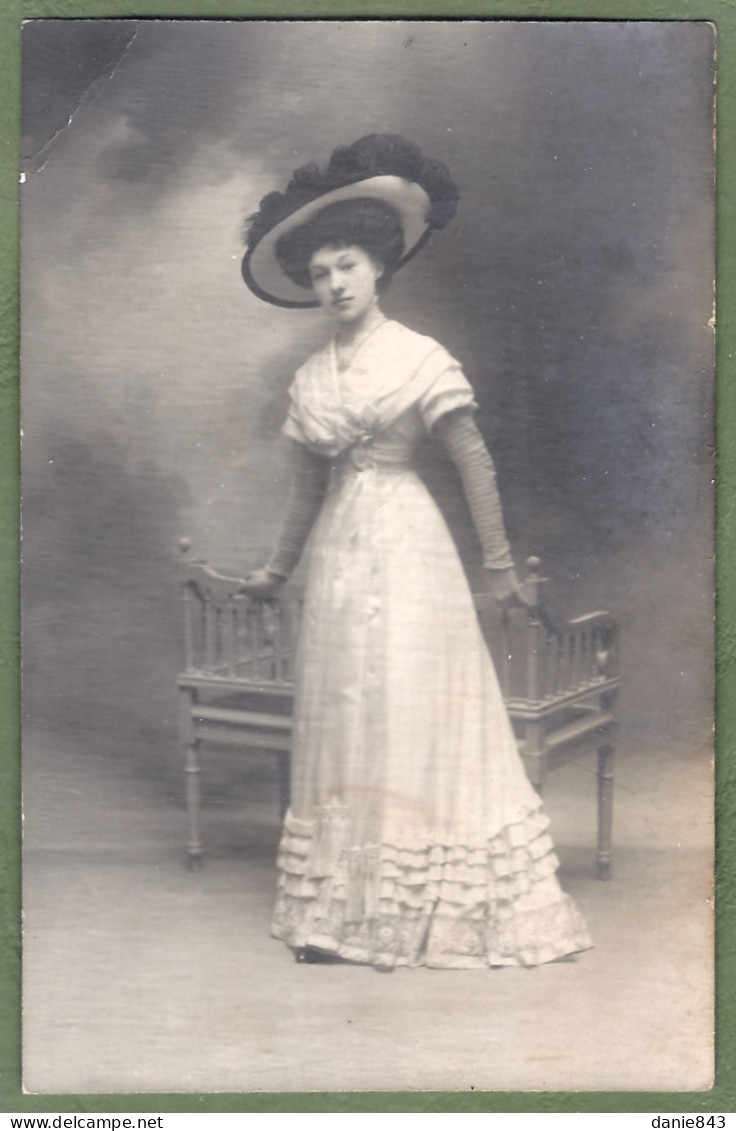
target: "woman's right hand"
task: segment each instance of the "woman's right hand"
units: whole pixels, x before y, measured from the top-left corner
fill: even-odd
[[[246,576],[239,592],[257,598],[268,598],[274,596],[284,583],[286,579],[264,568],[249,572]]]

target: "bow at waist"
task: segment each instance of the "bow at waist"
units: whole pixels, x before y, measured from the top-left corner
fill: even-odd
[[[412,451],[405,444],[393,445],[378,442],[371,433],[367,432],[362,434],[353,444],[342,453],[334,465],[335,473],[341,475],[350,472],[373,470],[383,473],[404,473],[413,469]]]

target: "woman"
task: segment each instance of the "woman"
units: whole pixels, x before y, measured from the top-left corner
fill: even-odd
[[[311,531],[311,554],[298,654],[291,799],[278,856],[279,886],[272,931],[307,961],[344,959],[392,970],[397,965],[463,968],[545,963],[586,948],[590,941],[576,907],[558,886],[554,853],[539,799],[526,778],[456,547],[434,501],[411,465],[414,448],[428,431],[444,444],[458,467],[480,540],[492,590],[500,601],[522,600],[505,534],[492,464],[473,417],[475,397],[458,363],[437,342],[385,317],[378,301],[390,278],[454,212],[458,193],[447,170],[400,136],[372,135],[334,153],[324,173],[313,165],[297,171],[285,194],[270,194],[250,224],[243,276],[256,295],[281,305],[321,305],[335,334],[296,374],[284,431],[295,443],[298,459],[279,543],[265,568],[247,575],[246,592],[261,597],[273,595],[293,571]]]

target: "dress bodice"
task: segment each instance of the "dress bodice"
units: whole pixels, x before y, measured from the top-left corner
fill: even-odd
[[[458,362],[432,338],[419,334],[394,321],[386,321],[366,341],[343,374],[338,371],[333,342],[314,354],[300,369],[290,390],[290,411],[283,429],[287,436],[332,459],[350,458],[356,465],[386,467],[407,465],[417,444],[441,415],[460,407],[475,406],[473,392]]]
[[[375,468],[381,471],[403,470],[412,464],[414,452],[423,434],[421,417],[415,406],[411,406],[390,424],[377,426],[371,422],[369,413],[355,418],[361,429],[353,443],[336,457],[337,468],[348,464],[359,470]]]

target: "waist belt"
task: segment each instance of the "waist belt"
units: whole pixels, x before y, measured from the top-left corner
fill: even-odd
[[[400,474],[413,470],[413,464],[410,458],[405,457],[394,459],[388,454],[375,449],[371,435],[367,435],[357,441],[341,455],[334,469],[338,476],[346,473],[373,470],[383,474]]]

